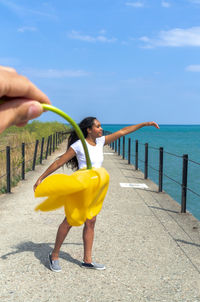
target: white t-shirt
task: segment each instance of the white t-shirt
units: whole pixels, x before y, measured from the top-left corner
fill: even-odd
[[[105,143],[105,136],[103,136],[101,137],[96,139],[96,144],[97,145],[93,146],[86,142],[92,165],[92,167],[99,168],[100,168],[103,162],[103,147]],[[82,144],[80,140],[78,140],[70,146],[75,152],[78,161],[79,169],[81,169],[87,166],[86,164],[86,160],[84,150]]]

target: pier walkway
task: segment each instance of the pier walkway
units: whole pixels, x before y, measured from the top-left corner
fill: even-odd
[[[58,226],[64,217],[62,209],[49,213],[35,212],[34,207],[40,202],[34,198],[32,188],[37,178],[55,158],[65,150],[65,142],[59,150],[46,160],[42,166],[37,166],[35,171],[26,174],[26,180],[21,182],[10,194],[0,196],[0,302],[9,302],[123,302],[127,301],[136,302],[158,301],[175,302],[200,302],[200,223],[190,214],[180,214],[180,206],[165,193],[157,193],[158,188],[152,181],[143,179],[143,174],[118,156],[109,147],[105,147],[105,155],[104,166],[110,174],[110,187],[101,212],[98,216],[95,231],[95,239],[93,251],[94,261],[105,264],[107,269],[103,271],[86,270],[80,267],[83,253],[82,234],[82,227],[72,228],[62,247],[60,257],[61,273],[55,273],[49,270],[47,258],[48,253],[52,250]],[[120,183],[127,184],[133,183],[140,185],[137,187],[122,187]],[[68,173],[66,168],[58,172]]]

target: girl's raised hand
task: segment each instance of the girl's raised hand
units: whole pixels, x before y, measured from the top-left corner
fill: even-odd
[[[158,129],[160,129],[159,125],[155,122],[153,121],[151,122],[147,122],[147,126],[153,126]]]

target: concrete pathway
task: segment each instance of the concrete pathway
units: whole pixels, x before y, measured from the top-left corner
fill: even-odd
[[[12,194],[0,196],[0,302],[13,302],[85,302],[148,301],[155,302],[159,301],[176,302],[200,302],[200,223],[191,214],[180,214],[180,206],[164,193],[157,193],[157,186],[149,180],[144,180],[141,172],[137,171],[114,153],[109,147],[105,147],[105,157],[104,166],[110,174],[110,187],[102,210],[97,219],[95,239],[93,253],[95,261],[106,265],[107,269],[103,271],[97,271],[82,269],[80,265],[83,253],[82,234],[82,227],[72,228],[62,247],[60,262],[63,270],[59,273],[55,273],[49,270],[47,258],[48,253],[52,250],[58,226],[64,217],[63,209],[53,212],[43,213],[34,211],[34,206],[40,202],[34,198],[32,188],[37,178],[56,157],[66,149],[65,142],[58,151],[41,166],[37,166],[35,172],[29,172],[26,176],[26,180],[22,182],[14,189]],[[148,188],[121,187],[119,183],[129,183],[146,184]],[[66,168],[58,172],[69,173]]]

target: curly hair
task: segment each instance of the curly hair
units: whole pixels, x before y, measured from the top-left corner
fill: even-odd
[[[82,131],[85,138],[87,137],[88,133],[87,128],[91,129],[94,123],[94,120],[96,120],[96,117],[86,117],[88,118],[84,118],[79,124],[79,126]],[[79,138],[76,133],[75,131],[72,131],[68,139],[68,141],[67,150],[68,150],[70,146],[78,140],[79,140]],[[75,155],[72,159],[67,162],[67,166],[73,169],[73,170],[77,170],[78,168],[78,161],[76,156]]]

